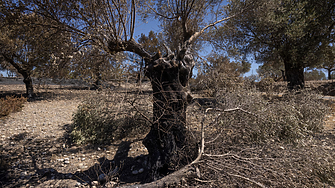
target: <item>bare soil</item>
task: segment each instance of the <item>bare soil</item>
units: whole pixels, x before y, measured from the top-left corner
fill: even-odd
[[[1,159],[0,178],[0,187],[98,187],[102,185],[98,180],[109,181],[104,187],[112,187],[117,185],[143,183],[147,176],[147,150],[141,143],[143,138],[126,138],[107,145],[90,145],[78,146],[72,143],[69,134],[71,130],[72,116],[83,99],[96,91],[89,91],[86,87],[70,84],[60,86],[51,83],[34,88],[37,95],[37,101],[26,102],[21,112],[13,113],[0,120],[0,155]],[[242,149],[239,155],[244,153],[251,159],[256,159],[256,161],[249,161],[249,168],[251,162],[254,166],[261,165],[268,166],[268,168],[283,168],[276,171],[284,178],[278,180],[295,181],[299,183],[278,183],[276,187],[287,187],[284,185],[299,185],[300,178],[293,177],[305,175],[298,170],[284,159],[290,158],[298,161],[303,159],[302,154],[309,158],[308,152],[324,152],[331,157],[335,155],[335,105],[330,97],[328,101],[333,110],[327,117],[324,131],[316,135],[314,141],[306,144],[306,148],[280,144],[274,142],[266,146],[246,146],[250,149]],[[0,97],[24,94],[25,88],[21,80],[0,78]],[[208,180],[212,177],[206,173],[192,180],[187,180],[178,186],[185,187],[218,187],[217,180]],[[240,174],[234,177],[223,171],[222,177],[232,181],[228,184],[222,183],[222,187],[256,187],[260,187]],[[199,118],[195,111],[201,111],[197,105],[191,105],[188,113],[190,124],[194,130],[199,130]],[[301,182],[301,187],[333,187],[332,183],[318,183],[312,184],[310,179],[305,183]],[[203,167],[209,165],[215,165],[216,160],[205,160],[198,166],[201,172]],[[226,160],[228,166],[234,167],[237,163],[247,159],[242,157],[234,162],[235,159]],[[251,155],[265,155],[266,160],[258,160]],[[278,162],[272,164],[268,156]],[[218,169],[213,168],[213,174],[218,173]],[[144,85],[144,90],[151,87]],[[298,162],[298,167],[305,164]],[[254,174],[256,180],[259,174]],[[315,182],[321,182],[318,178]]]
[[[90,187],[93,181],[97,181],[99,175],[107,175],[109,172],[109,177],[114,176],[110,173],[118,174],[120,165],[123,169],[129,168],[129,174],[123,174],[122,177],[132,177],[119,180],[114,179],[119,182],[141,182],[146,174],[142,172],[134,177],[133,171],[143,168],[141,162],[147,152],[146,148],[141,144],[141,138],[130,138],[117,141],[110,145],[91,145],[77,146],[71,142],[69,137],[71,120],[73,114],[82,100],[96,91],[87,90],[87,87],[80,87],[73,85],[53,85],[49,84],[34,88],[37,95],[36,101],[25,103],[22,111],[11,114],[7,117],[0,119],[0,139],[1,161],[6,168],[0,169],[0,187],[83,187]],[[25,87],[21,79],[6,79],[2,78],[0,82],[0,97],[10,96],[12,95],[19,96],[25,92]]]

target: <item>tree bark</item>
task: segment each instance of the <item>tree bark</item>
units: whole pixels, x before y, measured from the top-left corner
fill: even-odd
[[[144,140],[143,143],[148,150],[151,163],[152,172],[151,177],[156,180],[166,175],[180,167],[186,165],[197,156],[197,150],[196,141],[192,139],[186,126],[186,109],[188,104],[192,98],[186,90],[190,78],[192,74],[192,70],[194,66],[194,61],[189,48],[178,50],[176,56],[169,51],[168,55],[163,58],[158,56],[150,62],[146,62],[147,74],[146,74],[151,81],[153,92],[153,123],[150,131]]]
[[[26,89],[26,93],[28,100],[29,101],[33,99],[34,99],[35,95],[34,97],[33,85],[30,73],[32,69],[33,68],[22,68],[19,64],[15,62],[11,56],[6,54],[1,54],[7,62],[8,62],[16,68],[16,69],[24,78],[23,82],[25,83]]]
[[[287,86],[289,90],[298,89],[303,89],[305,84],[304,75],[304,67],[302,63],[298,63],[290,61],[286,61],[284,60],[285,69],[285,73],[287,82]]]
[[[26,73],[23,74],[21,73],[23,76],[24,77],[23,82],[25,83],[26,89],[26,93],[28,100],[30,100],[34,98],[33,84],[32,81],[30,74]]]

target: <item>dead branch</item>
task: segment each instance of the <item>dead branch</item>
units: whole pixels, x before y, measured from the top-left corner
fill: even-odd
[[[228,173],[228,175],[236,177],[241,178],[245,180],[249,181],[257,185],[262,188],[266,188],[267,187],[262,184],[253,180],[246,177],[234,174],[232,174]]]
[[[134,105],[135,101],[135,100],[131,102],[129,101],[128,101],[133,108],[146,120],[151,124],[155,123],[152,121],[146,116]]]
[[[197,32],[192,35],[185,43],[187,45],[191,44],[192,42],[202,34],[206,31],[205,30],[216,25],[217,24],[230,19],[231,18],[235,17],[236,16],[235,15],[228,17],[227,17],[217,21],[206,26],[204,28]]]
[[[211,111],[217,111],[228,112],[240,110],[241,111],[250,114],[254,114],[250,112],[240,108],[236,108],[223,110],[218,108],[208,108],[205,110],[205,114],[201,122],[201,143],[199,149],[199,153],[196,159],[181,169],[166,176],[161,179],[158,180],[150,183],[125,186],[121,186],[121,188],[151,188],[166,187],[166,185],[171,185],[179,182],[182,178],[186,177],[190,178],[191,177],[198,177],[196,168],[192,165],[199,163],[202,156],[214,156],[216,155],[204,154],[205,143],[204,138],[204,123],[207,117],[207,113]],[[232,175],[232,176],[236,176],[242,178],[243,178],[261,187],[266,187],[261,184],[250,179],[245,177],[236,175]],[[229,153],[221,155],[217,155],[217,157],[220,156],[224,156],[233,155]],[[223,114],[218,114],[217,118],[221,116]],[[217,167],[211,166],[211,168],[215,168]],[[223,169],[216,169],[220,171]],[[211,164],[206,164],[209,165]]]

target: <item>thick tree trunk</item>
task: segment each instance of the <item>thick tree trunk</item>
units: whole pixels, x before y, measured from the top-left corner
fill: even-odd
[[[23,82],[25,83],[26,89],[26,93],[28,100],[32,100],[34,97],[33,85],[32,80],[30,74],[26,73],[21,73],[23,76],[24,77]]]
[[[154,61],[147,63],[147,75],[151,81],[153,92],[153,118],[154,122],[149,133],[142,143],[147,147],[151,161],[152,177],[155,180],[188,163],[197,156],[196,140],[192,139],[186,126],[186,109],[188,104],[191,100],[191,96],[187,93],[186,88],[192,73],[194,62],[192,55],[190,55],[189,50],[179,50],[176,58],[171,52],[168,56],[163,58],[157,57]]]
[[[22,68],[19,64],[15,62],[11,56],[6,54],[1,54],[5,59],[8,62],[15,67],[18,72],[24,77],[24,81],[26,88],[26,93],[28,100],[32,100],[35,96],[34,95],[33,89],[33,85],[30,73],[31,73],[32,67],[28,68]],[[24,64],[28,64],[26,63],[21,63]]]
[[[301,63],[285,62],[284,61],[285,67],[285,71],[287,82],[287,86],[289,90],[296,89],[303,89],[305,84],[304,77],[304,67]]]

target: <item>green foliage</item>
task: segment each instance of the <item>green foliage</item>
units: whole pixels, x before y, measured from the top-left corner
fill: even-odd
[[[160,34],[156,34],[154,31],[150,31],[148,35],[149,36],[144,36],[146,35],[142,33],[139,39],[138,40],[139,43],[143,46],[146,51],[152,55],[153,55],[158,52],[158,50],[162,51],[163,50],[162,39],[163,37],[161,33]]]
[[[215,54],[213,54],[207,58],[208,62],[205,67],[204,73],[199,74],[195,80],[191,82],[191,89],[196,90],[210,90],[209,95],[214,96],[217,91],[222,90],[233,90],[239,87],[243,84],[243,80],[241,76],[244,73],[249,72],[251,64],[244,61],[236,62],[230,61],[228,57]]]
[[[295,143],[307,138],[310,135],[318,131],[322,130],[324,119],[329,110],[328,106],[319,99],[319,95],[306,91],[297,94],[293,93],[287,94],[282,97],[278,96],[271,96],[271,101],[268,100],[269,96],[266,99],[260,94],[255,91],[245,91],[241,90],[237,92],[223,93],[218,97],[219,103],[223,104],[223,109],[233,109],[238,107],[244,110],[235,110],[230,112],[226,112],[221,120],[220,126],[222,126],[227,130],[232,130],[234,133],[229,134],[225,139],[235,142],[251,142],[249,141],[263,142],[270,139],[275,140],[279,140],[291,143]]]
[[[315,70],[314,68],[314,70],[307,72],[304,73],[305,79],[306,81],[315,80],[326,80],[326,77],[323,71],[319,70]]]
[[[210,42],[218,49],[236,50],[242,54],[251,54],[255,56],[255,60],[262,63],[272,62],[276,64],[285,64],[286,73],[287,79],[292,87],[299,85],[303,87],[303,68],[317,64],[317,60],[320,55],[324,45],[329,44],[334,38],[334,9],[333,2],[329,0],[313,1],[306,0],[300,1],[282,0],[284,1],[268,0],[254,0],[248,1],[234,0],[230,3],[228,11],[230,15],[239,15],[229,20],[223,27],[213,31]]]
[[[72,138],[74,143],[80,144],[91,143],[109,143],[113,141],[128,137],[144,134],[150,127],[146,120],[137,113],[131,113],[130,111],[124,112],[120,111],[120,107],[118,106],[119,98],[115,98],[110,96],[100,94],[89,97],[79,106],[77,111],[73,115],[73,129],[71,133]]]
[[[23,106],[23,105],[27,100],[26,98],[22,97],[7,96],[5,99],[0,99],[0,118],[8,115],[13,112],[17,112],[21,110]]]

